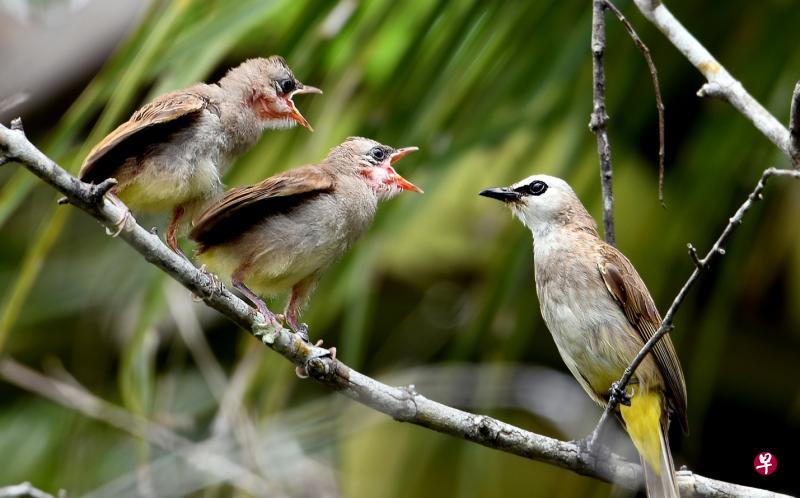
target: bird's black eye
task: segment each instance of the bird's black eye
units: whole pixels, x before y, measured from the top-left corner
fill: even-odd
[[[541,195],[548,189],[548,185],[544,182],[539,180],[536,180],[527,185],[523,185],[515,189],[520,193],[526,195],[532,195],[537,196]]]
[[[286,94],[291,92],[296,89],[296,82],[292,79],[285,79],[278,82],[278,86],[281,93]]]
[[[386,155],[386,153],[383,148],[379,147],[373,147],[369,152],[369,153],[372,157],[378,161],[381,161],[385,159]]]

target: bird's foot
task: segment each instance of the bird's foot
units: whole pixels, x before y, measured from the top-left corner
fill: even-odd
[[[302,323],[298,324],[293,324],[292,329],[304,342],[309,343],[311,342],[309,336],[309,331],[308,327],[306,323]],[[319,342],[321,345],[321,339]],[[320,344],[315,344],[318,345]]]
[[[314,358],[320,358],[328,356],[333,360],[336,360],[336,355],[337,351],[336,347],[327,348],[327,352],[317,356],[314,356]],[[295,368],[295,372],[298,378],[304,379],[309,377],[305,366],[298,366]],[[319,339],[314,345],[316,347],[321,347],[323,343],[323,339]]]
[[[278,335],[283,328],[282,323],[277,319],[276,315],[269,311],[262,302],[258,307],[260,315],[256,319],[253,332],[255,336],[261,339],[265,344],[269,345],[273,344]]]
[[[111,227],[106,227],[106,234],[114,238],[118,236],[121,232],[127,228],[129,222],[136,223],[136,221],[128,207],[123,204],[118,206],[125,210],[124,211],[121,217],[114,223],[114,227],[115,231],[112,232]]]
[[[219,277],[211,271],[207,269],[206,265],[202,265],[198,270],[208,279],[209,283],[209,292],[208,290],[209,298],[221,293],[224,289],[224,285]],[[192,297],[195,302],[203,301],[203,297],[193,293]]]
[[[633,379],[627,384],[630,389],[630,393],[626,391],[626,389],[622,388],[618,381],[613,382],[608,392],[609,401],[614,398],[619,405],[631,406],[631,400],[635,393],[635,388],[632,386],[637,383],[636,379]]]

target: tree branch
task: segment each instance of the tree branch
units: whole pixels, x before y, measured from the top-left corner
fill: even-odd
[[[790,142],[791,154],[798,162],[800,157],[800,80],[795,86],[793,93],[793,96],[790,108]]]
[[[134,414],[95,396],[80,386],[58,380],[35,371],[9,358],[0,360],[0,379],[62,405],[73,409],[90,418],[102,421],[114,427],[168,451],[181,454],[188,462],[200,470],[230,482],[232,486],[253,496],[265,496],[265,491],[272,487],[268,481],[239,464],[218,454],[213,448],[198,444],[142,417]]]
[[[644,43],[638,35],[631,24],[618,8],[609,0],[603,0],[606,6],[617,18],[621,22],[636,46],[642,54],[648,67],[654,89],[656,104],[658,121],[659,141],[658,159],[659,163],[659,201],[664,207],[664,193],[665,129],[664,106],[659,83],[657,70],[648,47]]]
[[[703,75],[707,81],[698,92],[699,97],[713,96],[726,100],[751,121],[759,131],[763,134],[791,159],[795,167],[800,167],[800,155],[797,147],[792,145],[793,141],[788,130],[768,111],[748,93],[741,83],[733,77],[688,30],[680,23],[660,0],[635,0],[635,3],[644,16],[662,32],[670,41]],[[798,99],[796,86],[794,102]]]
[[[604,412],[597,427],[600,428],[622,399],[620,395],[624,391],[636,369],[659,340],[673,328],[672,322],[675,313],[684,300],[688,292],[698,278],[702,270],[707,269],[714,256],[725,254],[724,245],[732,233],[735,227],[741,224],[744,215],[752,206],[755,202],[762,199],[762,193],[769,178],[773,176],[785,176],[800,179],[800,170],[792,170],[772,168],[764,170],[754,189],[732,217],[718,238],[703,258],[699,259],[695,247],[691,244],[687,244],[689,255],[695,265],[693,272],[678,293],[667,312],[658,330],[645,344],[625,371],[620,380],[616,383]]]
[[[314,380],[364,405],[386,414],[399,421],[407,422],[519,456],[547,463],[630,488],[639,488],[641,484],[641,470],[638,464],[628,462],[613,453],[600,460],[575,443],[561,441],[528,431],[486,416],[465,412],[428,399],[409,388],[388,386],[362,374],[331,358],[327,350],[310,345],[286,329],[268,329],[259,314],[227,289],[219,287],[210,277],[170,250],[157,236],[128,220],[118,236],[151,262],[215,309],[296,365],[304,368]],[[0,125],[0,153],[9,159],[17,161],[66,196],[71,204],[88,213],[110,229],[124,216],[124,208],[103,198],[98,203],[92,195],[93,187],[70,175],[28,141],[21,129],[10,129]],[[679,485],[684,496],[720,496],[706,490],[726,488],[739,496],[774,498],[784,496],[768,491],[725,483],[695,475],[681,477],[679,472]]]
[[[611,156],[611,148],[608,136],[607,125],[609,118],[606,111],[605,96],[604,56],[605,48],[605,22],[604,13],[607,3],[603,0],[593,0],[592,31],[591,44],[593,71],[593,108],[590,118],[589,128],[596,136],[600,167],[600,175],[602,189],[604,238],[610,244],[616,247],[613,209],[614,205],[613,192],[613,178]]]
[[[54,496],[39,489],[32,486],[30,482],[25,482],[15,485],[0,487],[0,498],[55,498]],[[61,490],[58,495],[59,498],[66,496]]]

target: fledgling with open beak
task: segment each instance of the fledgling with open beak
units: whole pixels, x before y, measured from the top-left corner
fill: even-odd
[[[352,137],[332,149],[324,160],[317,164],[300,167],[272,176],[256,184],[231,189],[218,201],[201,213],[188,237],[198,244],[197,257],[212,272],[226,279],[256,306],[265,319],[274,323],[276,319],[260,297],[291,291],[284,315],[292,330],[305,333],[305,327],[298,323],[301,310],[326,269],[343,254],[367,229],[372,223],[379,201],[391,198],[404,190],[418,192],[423,191],[399,175],[392,166],[417,147],[396,149],[366,138]]]
[[[544,175],[534,175],[508,187],[483,190],[480,195],[503,201],[512,212],[533,233],[535,278],[541,313],[567,367],[591,398],[605,407],[612,384],[617,381],[645,343],[660,327],[661,317],[644,283],[630,262],[621,252],[600,239],[595,222],[569,185],[561,179]],[[636,371],[628,390],[629,404],[620,406],[618,414],[642,459],[648,497],[679,497],[667,435],[670,411],[676,413],[683,429],[687,430],[687,395],[683,373],[670,337],[666,334],[655,346]]]
[[[196,85],[160,96],[137,111],[93,148],[82,165],[79,176],[82,181],[98,184],[112,177],[118,181],[111,193],[132,209],[150,212],[173,211],[166,237],[168,245],[177,253],[182,254],[178,246],[176,233],[185,214],[195,211],[222,193],[221,177],[234,158],[244,153],[256,143],[265,129],[283,129],[299,124],[311,130],[311,126],[297,109],[292,99],[296,95],[307,93],[322,93],[319,89],[301,84],[281,56],[251,59],[232,69],[216,83]],[[123,227],[128,215],[128,211],[120,223],[119,230]]]

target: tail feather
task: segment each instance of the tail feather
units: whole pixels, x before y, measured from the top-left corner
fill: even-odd
[[[620,413],[625,424],[627,431],[640,455],[644,472],[647,494],[649,498],[680,498],[676,481],[673,462],[667,438],[668,424],[668,415],[664,407],[664,397],[659,391],[641,391],[633,397],[630,406],[620,406]]]
[[[659,462],[660,464],[660,472],[656,472],[655,469],[642,458],[641,460],[644,473],[647,496],[650,498],[680,498],[680,494],[678,489],[671,452],[669,446],[665,424],[659,424],[659,431],[661,451]]]

